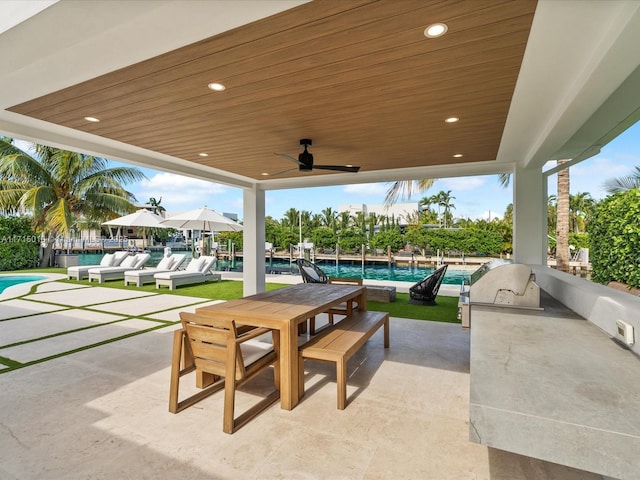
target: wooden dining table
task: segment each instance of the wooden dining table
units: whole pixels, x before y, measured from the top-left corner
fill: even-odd
[[[201,312],[218,312],[232,317],[239,324],[268,328],[278,330],[280,337],[280,385],[281,407],[288,410],[292,409],[299,403],[298,388],[298,325],[317,315],[345,302],[357,302],[359,310],[366,310],[366,288],[362,286],[310,283],[302,283],[286,287],[196,309],[196,313]]]

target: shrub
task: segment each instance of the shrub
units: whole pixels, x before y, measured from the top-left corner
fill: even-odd
[[[395,227],[388,230],[381,231],[373,236],[370,242],[370,246],[373,248],[384,249],[389,245],[393,251],[400,250],[403,246],[403,239],[401,234],[399,228]]]
[[[595,215],[588,227],[590,246],[590,258],[593,270],[592,277],[593,281],[605,284],[611,281],[616,281],[640,288],[640,221],[640,189],[634,189],[625,192],[616,194],[608,197],[598,204]]]
[[[0,271],[16,270],[32,268],[38,264],[39,260],[39,238],[32,229],[29,218],[9,217],[0,217]]]

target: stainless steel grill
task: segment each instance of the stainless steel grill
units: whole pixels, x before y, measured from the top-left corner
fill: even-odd
[[[535,282],[535,276],[529,266],[522,264],[515,264],[502,260],[496,259],[481,265],[471,276],[469,282],[462,285],[458,308],[458,318],[462,323],[463,328],[470,328],[471,305],[485,305],[524,308],[540,308],[540,288]]]

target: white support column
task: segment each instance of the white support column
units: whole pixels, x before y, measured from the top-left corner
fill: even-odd
[[[528,169],[517,167],[514,174],[513,193],[513,213],[514,217],[513,240],[514,262],[538,265],[546,265],[547,251],[547,191],[546,178],[540,169]]]
[[[244,283],[243,292],[244,296],[255,294],[265,291],[265,192],[256,188],[244,190],[243,197],[244,230],[243,235],[243,277]]]

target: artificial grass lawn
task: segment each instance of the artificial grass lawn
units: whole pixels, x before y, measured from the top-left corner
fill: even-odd
[[[107,281],[101,284],[91,283],[87,280],[80,281],[72,280],[61,280],[61,282],[73,284],[97,286],[122,289],[189,296],[211,299],[229,300],[243,297],[243,281],[225,280],[218,282],[210,282],[179,287],[175,290],[169,290],[168,288],[156,289],[153,283],[138,287],[131,285],[125,287],[122,280]],[[457,319],[458,297],[438,296],[436,306],[425,306],[408,304],[409,295],[405,293],[397,293],[395,302],[389,303],[370,301],[366,303],[369,310],[388,312],[393,317],[454,323],[460,323]],[[47,268],[22,271],[28,273],[67,273],[65,268]],[[288,284],[266,283],[266,290],[269,291],[288,286]]]

